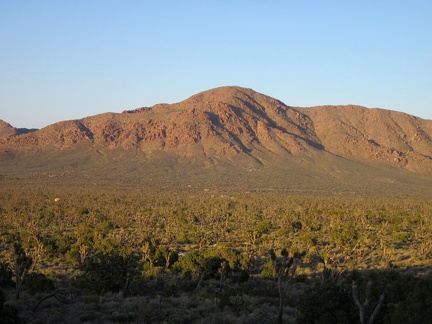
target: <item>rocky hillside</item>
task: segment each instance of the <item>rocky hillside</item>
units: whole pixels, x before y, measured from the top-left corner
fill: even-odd
[[[1,141],[1,145],[13,148],[62,149],[73,147],[81,143],[90,143],[99,149],[108,148],[138,149],[149,154],[163,150],[174,152],[181,156],[195,155],[211,159],[230,158],[240,154],[245,154],[259,161],[264,160],[270,155],[293,154],[322,148],[314,131],[310,118],[305,114],[288,107],[281,102],[248,89],[233,87],[223,87],[198,94],[182,102],[171,105],[159,105],[149,108],[143,108],[118,114],[110,113],[84,118],[80,120],[60,122],[30,134],[5,138]]]
[[[0,120],[0,139],[5,138],[7,138],[14,135],[18,135],[25,134],[31,132],[36,131],[36,129],[16,128],[12,126],[8,123],[2,120]]]
[[[0,125],[0,181],[19,179],[36,183],[56,179],[85,183],[96,183],[101,179],[110,186],[117,181],[129,185],[170,186],[174,184],[191,185],[237,186],[271,188],[287,188],[291,190],[348,192],[392,191],[391,195],[414,192],[427,193],[432,185],[432,121],[393,111],[352,106],[324,106],[308,108],[290,107],[275,99],[248,89],[237,87],[222,87],[199,93],[177,104],[163,104],[115,113],[108,113],[53,124],[40,130],[21,132],[3,121]]]
[[[7,123],[2,120],[0,120],[0,138],[5,138],[16,134],[15,129],[14,127]]]
[[[432,121],[419,118],[404,113],[381,109],[370,109],[363,107],[349,105],[351,106],[324,106],[302,109],[314,122],[314,129],[326,151],[346,158],[360,160],[370,163],[381,163],[388,164],[411,170],[432,172]]]
[[[90,145],[100,151],[118,148],[125,150],[139,150],[149,157],[156,156],[165,150],[180,157],[210,162],[221,160],[236,164],[246,161],[264,165],[289,157],[319,159],[319,153],[324,151],[341,157],[372,163],[381,163],[418,171],[432,171],[432,121],[397,112],[380,109],[372,109],[356,106],[324,106],[309,108],[292,108],[277,100],[249,89],[237,87],[222,87],[200,93],[176,104],[164,104],[118,113],[108,113],[54,124],[40,130],[23,134],[4,122],[0,124],[0,147],[15,150],[64,150],[84,144]]]

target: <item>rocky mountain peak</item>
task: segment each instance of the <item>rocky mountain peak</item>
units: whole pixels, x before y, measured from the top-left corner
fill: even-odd
[[[354,105],[340,106],[323,106],[308,108],[290,107],[280,101],[250,89],[236,86],[227,86],[204,91],[176,104],[160,104],[117,113],[107,113],[71,121],[60,122],[33,132],[21,132],[5,122],[0,122],[0,147],[16,150],[67,150],[82,145],[88,146],[99,152],[116,149],[137,151],[151,159],[166,154],[174,155],[185,161],[200,161],[205,164],[224,163],[239,165],[267,166],[293,158],[319,161],[324,154],[367,163],[388,165],[409,170],[432,171],[432,122],[405,114],[382,109],[371,109]]]

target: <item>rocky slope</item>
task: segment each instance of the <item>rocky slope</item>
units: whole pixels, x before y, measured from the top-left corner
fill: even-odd
[[[275,159],[291,156],[304,157],[313,157],[321,150],[350,159],[389,164],[413,170],[432,171],[432,122],[402,113],[380,109],[372,109],[356,106],[324,106],[309,108],[292,108],[277,100],[248,89],[237,87],[222,87],[197,94],[182,102],[171,105],[162,104],[149,108],[142,108],[117,114],[108,113],[76,120],[57,123],[37,131],[21,135],[11,126],[3,122],[0,125],[0,146],[12,149],[68,149],[83,143],[89,143],[99,150],[116,148],[129,149],[137,149],[150,155],[157,154],[161,151],[169,151],[183,157],[192,157],[210,160],[224,159],[233,160],[238,156],[264,164]]]
[[[314,122],[314,129],[325,149],[330,152],[349,159],[361,160],[370,163],[381,163],[388,164],[411,170],[432,172],[432,120],[426,120],[403,113],[381,109],[370,109],[363,107],[349,105],[351,106],[324,106],[302,109]]]
[[[14,135],[19,135],[24,134],[38,130],[36,129],[16,128],[12,126],[4,121],[0,119],[0,139],[5,138],[7,138]]]
[[[9,163],[31,156],[39,156],[39,165],[54,168],[56,161],[63,161],[63,167],[68,164],[98,163],[103,160],[117,163],[116,169],[122,168],[121,161],[135,161],[134,170],[144,170],[152,164],[155,171],[162,167],[159,162],[172,169],[190,165],[196,168],[214,168],[222,165],[233,170],[261,170],[271,177],[273,170],[286,174],[290,169],[305,175],[317,172],[322,175],[343,170],[373,167],[378,170],[382,167],[398,170],[413,171],[427,175],[432,173],[432,122],[402,113],[380,109],[372,109],[356,106],[324,106],[308,108],[289,107],[280,101],[249,89],[238,87],[221,87],[200,93],[176,104],[163,104],[115,113],[107,113],[75,120],[60,122],[41,129],[23,134],[4,122],[0,123],[0,159]],[[33,163],[27,160],[26,167],[32,167]],[[3,174],[8,173],[0,169]]]

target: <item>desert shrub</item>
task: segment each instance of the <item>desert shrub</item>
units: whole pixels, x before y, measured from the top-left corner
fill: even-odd
[[[337,282],[330,281],[321,286],[315,286],[308,289],[303,295],[299,302],[298,309],[301,313],[298,323],[308,323],[316,321],[327,323],[358,322],[358,310],[355,306],[352,296],[352,282],[356,281],[360,294],[360,302],[364,301],[367,282],[371,282],[371,288],[368,307],[365,314],[367,318],[372,314],[381,294],[385,292],[384,303],[375,319],[376,323],[432,323],[432,278],[417,278],[411,275],[403,274],[394,271],[371,272],[361,273],[357,271],[353,271]]]
[[[277,311],[276,307],[272,307],[267,305],[261,305],[257,307],[256,307],[247,319],[242,322],[245,323],[253,323],[268,324],[272,324],[277,322]]]
[[[139,319],[145,319],[142,323],[160,323],[166,321],[166,318],[161,306],[160,300],[151,300],[150,302],[144,303],[141,306],[137,315],[141,318]]]
[[[177,239],[176,237],[177,243],[182,244],[186,244],[190,243],[190,239],[188,235],[184,232],[186,231],[180,231],[177,235]]]
[[[229,277],[232,282],[237,283],[243,283],[249,280],[250,276],[249,272],[246,270],[243,269],[236,271],[231,274],[230,275]]]
[[[289,235],[289,231],[288,230],[284,228],[279,228],[281,229],[278,229],[275,233],[276,236],[281,238],[286,237]]]
[[[323,323],[354,323],[358,321],[357,314],[351,295],[351,292],[332,282],[330,282],[323,286],[315,286],[306,290],[300,299],[298,309],[301,314],[298,319],[298,323],[312,323],[316,322]]]
[[[261,275],[263,277],[268,279],[272,279],[276,278],[276,272],[273,263],[274,262],[270,259],[264,263],[264,264],[262,268]]]
[[[293,245],[296,247],[292,249],[295,250],[295,249],[299,250],[309,250],[313,247],[317,245],[318,241],[316,233],[309,231],[302,231],[293,241]]]
[[[251,309],[251,299],[249,295],[247,294],[237,294],[229,297],[229,306],[234,309],[236,314],[239,315],[241,311],[248,311],[248,313]]]
[[[206,257],[200,252],[195,250],[189,252],[182,258],[176,263],[176,267],[177,271],[181,272],[186,278],[196,278],[200,277],[204,279],[215,278],[219,277],[219,271],[222,266],[222,264],[225,260],[217,256],[212,256]]]
[[[47,238],[46,241],[45,245],[47,246],[47,249],[51,250],[52,253],[58,253],[63,254],[70,250],[71,247],[74,242],[73,239],[70,234],[66,233],[54,233],[52,236]]]
[[[0,323],[5,324],[9,324],[20,323],[19,317],[18,316],[18,312],[16,308],[10,305],[3,305],[6,300],[3,291],[0,290]]]
[[[298,232],[303,229],[303,224],[299,221],[293,221],[295,222],[291,222],[291,228],[294,232]]]
[[[222,267],[225,260],[222,258],[215,256],[211,256],[209,257],[205,257],[204,260],[203,264],[201,266],[201,271],[204,279],[216,278],[220,277],[220,270]]]
[[[99,304],[101,299],[100,296],[96,295],[86,295],[82,296],[82,301],[86,304]]]
[[[155,266],[168,268],[172,266],[178,259],[178,254],[177,252],[172,250],[168,247],[164,245],[162,245],[155,248],[154,255],[153,257],[154,261],[153,261]]]
[[[222,258],[227,261],[229,266],[231,270],[236,270],[240,269],[241,265],[240,257],[241,258],[240,252],[232,248],[228,247],[221,247],[223,248],[218,248],[209,250],[206,254],[206,256],[210,257],[214,257],[216,256]]]
[[[138,267],[138,262],[132,256],[128,257],[124,257],[115,252],[105,254],[99,252],[88,256],[83,265],[82,263],[81,269],[84,273],[84,277],[88,288],[99,293],[106,291],[110,291],[117,292],[124,288],[128,279],[131,279],[136,272]]]
[[[0,285],[1,287],[13,285],[12,276],[13,278],[13,273],[8,263],[6,262],[0,262]]]
[[[382,272],[372,272],[369,277],[373,282],[372,297],[372,305],[377,299],[379,294],[385,292],[384,306],[376,318],[377,322],[384,321],[394,323],[430,323],[432,320],[432,277],[419,278],[408,274],[402,274],[396,271],[384,271]]]
[[[85,207],[80,207],[77,209],[77,213],[80,215],[88,215],[90,212],[89,208]]]
[[[387,319],[391,319],[391,323],[432,323],[432,281],[418,280],[410,290],[406,299],[395,305],[394,310],[387,315]]]
[[[341,230],[333,230],[330,234],[332,243],[337,246],[344,247],[342,248],[352,249],[357,242],[358,238],[359,238],[359,234],[358,229],[353,225],[348,223],[344,225],[343,226]]]
[[[256,230],[261,233],[268,233],[270,231],[271,227],[271,223],[267,220],[264,220],[260,222],[256,225]]]
[[[405,232],[396,232],[395,234],[394,232],[392,239],[394,243],[406,243],[410,241],[410,234]]]
[[[219,297],[219,301],[218,305],[222,311],[223,311],[225,307],[230,305],[230,303],[231,297],[236,296],[240,293],[236,290],[232,288],[231,288],[227,290],[226,290],[222,293],[221,293]]]
[[[45,274],[39,273],[34,272],[27,275],[25,287],[28,292],[33,295],[37,293],[44,293],[51,292],[55,289],[55,285],[53,280],[49,279]]]
[[[140,296],[146,294],[146,293],[148,289],[148,283],[146,279],[141,277],[138,277],[132,281],[129,288],[129,296]]]
[[[219,300],[219,306],[221,310],[224,310],[227,306],[234,310],[237,315],[238,316],[241,311],[246,310],[251,310],[251,299],[249,295],[242,293],[237,290],[233,289],[229,289],[221,294]]]
[[[109,316],[108,315],[108,320],[114,323],[133,323],[136,319],[137,315],[133,313],[119,313],[117,312],[113,314]]]
[[[219,270],[224,272],[223,275],[230,278],[233,281],[237,283],[243,282],[248,280],[250,276],[247,270],[245,255],[241,254],[238,250],[228,247],[224,247],[220,248],[214,249],[209,250],[206,254],[207,257],[215,257],[221,259],[222,262],[220,266],[224,269]]]
[[[83,322],[93,322],[99,320],[101,315],[99,312],[88,312],[80,316],[80,321]]]

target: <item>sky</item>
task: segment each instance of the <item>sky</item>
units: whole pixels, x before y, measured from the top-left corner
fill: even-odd
[[[250,88],[280,100],[290,106],[302,106],[351,104],[401,111],[427,119],[432,119],[432,1],[368,0],[357,1],[333,0],[257,1],[253,0],[137,1],[0,0],[0,118],[18,128],[40,128],[62,120],[77,119],[105,112],[115,112],[162,103],[177,103],[199,92],[220,86],[235,85]]]

